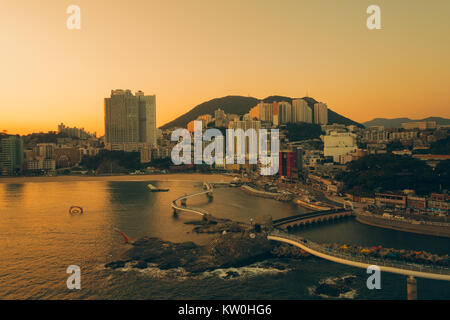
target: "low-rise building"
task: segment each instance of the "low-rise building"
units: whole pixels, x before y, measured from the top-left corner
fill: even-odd
[[[383,129],[381,129],[378,127],[371,127],[367,129],[365,129],[362,133],[362,141],[365,142],[373,142],[377,143],[382,142],[386,142],[389,140],[389,136],[388,132]]]
[[[425,197],[411,196],[407,196],[407,207],[416,210],[424,211],[427,207],[427,201]]]
[[[449,194],[440,194],[434,193],[432,194],[431,194],[428,200],[428,208],[430,211],[434,211],[442,213],[448,215],[450,210],[450,199],[448,195]]]
[[[375,196],[375,202],[377,206],[384,207],[390,207],[401,208],[403,209],[407,207],[407,196],[405,195],[400,194],[382,193],[376,193]]]
[[[391,132],[389,136],[389,139],[392,140],[412,140],[418,137],[418,131],[400,131],[396,132]]]
[[[80,153],[77,147],[71,147],[69,148],[64,147],[60,148],[55,148],[54,151],[54,158],[56,163],[56,167],[61,168],[71,167],[77,164],[80,160]]]
[[[347,154],[340,156],[340,160],[339,163],[341,164],[345,164],[359,159],[367,154],[368,153],[364,150],[360,149],[356,149],[356,150]]]
[[[56,167],[56,163],[54,159],[44,159],[40,158],[42,159],[36,159],[27,161],[25,165],[27,171],[36,171],[41,170],[49,172],[51,172],[55,171]]]

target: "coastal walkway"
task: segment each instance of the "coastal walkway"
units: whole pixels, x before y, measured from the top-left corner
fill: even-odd
[[[189,212],[201,215],[205,220],[208,216],[212,216],[208,212],[200,208],[187,207],[187,199],[195,197],[202,195],[206,195],[209,201],[213,201],[213,193],[214,189],[212,184],[205,182],[203,182],[203,189],[205,190],[188,195],[184,195],[172,201],[171,207],[175,216],[178,212]]]
[[[391,259],[381,259],[367,256],[341,252],[324,246],[298,236],[275,230],[268,234],[267,239],[290,244],[300,248],[313,255],[330,261],[355,267],[366,269],[370,266],[374,265],[379,267],[381,271],[393,273],[407,276],[407,285],[408,299],[417,299],[417,292],[416,277],[438,280],[450,281],[450,268],[442,266],[435,266],[404,262]]]

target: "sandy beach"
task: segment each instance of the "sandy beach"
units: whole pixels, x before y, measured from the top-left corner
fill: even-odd
[[[172,174],[159,174],[137,175],[127,175],[105,176],[55,176],[21,177],[0,177],[0,183],[18,183],[41,182],[55,182],[78,181],[168,181],[172,180],[199,181],[217,182],[226,181],[231,181],[232,177],[226,175],[220,174],[189,173],[174,173]]]

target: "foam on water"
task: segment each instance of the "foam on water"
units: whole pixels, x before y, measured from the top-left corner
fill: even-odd
[[[251,265],[241,267],[237,268],[223,268],[217,269],[203,273],[204,277],[217,277],[226,280],[242,279],[254,277],[262,275],[271,274],[285,273],[291,270],[285,266],[281,269],[272,266],[266,262],[259,262]]]
[[[137,272],[145,276],[156,279],[169,279],[183,281],[189,278],[192,279],[219,278],[225,280],[245,279],[262,275],[284,273],[291,271],[292,269],[288,268],[285,264],[278,263],[274,266],[269,261],[263,261],[246,266],[234,268],[235,267],[225,268],[221,268],[210,271],[206,271],[199,274],[194,274],[190,273],[183,268],[162,269],[158,268],[156,264],[148,264],[147,268],[140,269],[133,267],[133,263],[127,263],[124,267],[116,269],[122,272]]]

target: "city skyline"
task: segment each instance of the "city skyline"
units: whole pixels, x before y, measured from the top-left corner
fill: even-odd
[[[145,91],[158,97],[157,127],[165,124],[199,104],[214,98],[230,95],[254,96],[261,99],[274,94],[295,97],[310,96],[327,104],[330,109],[361,123],[377,117],[393,118],[404,117],[419,119],[431,116],[449,117],[450,95],[446,87],[450,79],[449,68],[450,44],[445,40],[450,34],[445,14],[450,7],[448,1],[435,1],[431,7],[425,1],[377,1],[381,9],[382,30],[369,30],[366,26],[368,0],[356,4],[350,1],[317,3],[288,1],[281,5],[273,1],[250,2],[232,1],[224,5],[204,1],[160,3],[135,0],[128,4],[78,0],[82,21],[80,30],[67,30],[67,4],[48,0],[39,4],[24,0],[6,4],[1,13],[1,33],[5,49],[0,54],[0,59],[6,62],[0,80],[2,88],[0,129],[13,135],[52,130],[57,123],[63,122],[103,135],[103,98],[112,89],[120,88]],[[129,44],[116,49],[121,41]]]
[[[299,313],[309,301],[343,301],[450,300],[450,58],[450,0],[282,0],[126,0],[40,0],[17,0],[4,2],[0,10],[0,49],[0,238],[4,243],[0,248],[0,300],[49,300],[146,301],[146,306],[171,318],[269,317]]]
[[[50,124],[50,128],[39,127],[41,129],[31,129],[21,132],[11,132],[6,129],[0,128],[4,134],[15,135],[23,136],[35,133],[60,132],[59,126],[68,123],[72,130],[80,130],[80,132],[84,132],[86,128],[82,123],[78,124],[68,121],[59,121],[62,123],[54,124]],[[433,115],[423,116],[423,119],[417,118],[412,118],[405,115],[394,118],[384,117],[373,117],[366,121],[355,121],[361,124],[379,119],[393,120],[398,119],[408,119],[411,123],[423,122],[425,118],[440,117]],[[99,137],[104,137],[106,133],[105,130],[105,124],[104,115],[103,113],[102,125],[93,133]],[[202,103],[199,104],[188,109],[174,118],[161,124],[157,124],[156,127],[158,129],[168,123],[178,118]],[[295,117],[297,117],[304,120],[298,120],[301,122],[310,123],[314,122],[316,125],[317,119],[311,119],[307,118],[303,119],[303,117],[308,117],[308,115],[303,114]],[[279,105],[280,110],[287,104],[294,110],[294,108],[288,101],[281,100],[273,103]],[[262,98],[259,103],[249,110],[248,115],[257,107],[261,104],[265,104]],[[304,98],[293,98],[292,101],[304,101]],[[132,91],[129,89],[112,89],[111,91],[121,90],[126,91]],[[311,108],[306,105],[305,109],[309,109],[309,117],[311,117]],[[214,119],[214,111],[213,113],[202,115],[205,116],[212,116]],[[324,105],[327,107],[326,103],[320,102],[315,105]],[[355,120],[349,115],[343,115],[350,119]],[[217,109],[222,108],[218,103]],[[136,92],[144,92],[141,90],[136,90]],[[283,111],[279,110],[281,116]],[[446,118],[446,115],[439,118]],[[151,95],[152,97],[156,97],[156,95]],[[103,110],[104,108],[104,100],[103,102]],[[268,104],[272,106],[272,102]],[[243,114],[239,116],[246,116]],[[293,113],[297,111],[291,111]],[[284,121],[289,123],[290,121]],[[190,121],[193,123],[194,120]]]

